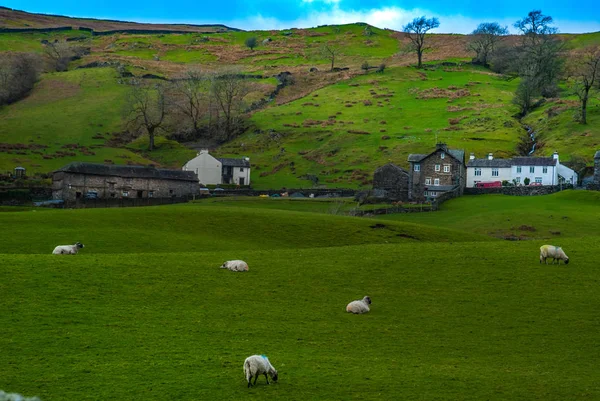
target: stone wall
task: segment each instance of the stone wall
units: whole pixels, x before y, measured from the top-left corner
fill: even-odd
[[[232,189],[220,191],[212,191],[210,192],[217,196],[258,196],[262,194],[270,195],[275,194],[279,194],[286,192],[290,195],[297,193],[301,193],[308,197],[311,193],[317,196],[346,197],[353,197],[358,191],[354,189],[330,188],[332,189],[278,189],[276,190],[272,189],[266,190],[244,189]]]
[[[515,196],[530,196],[545,195],[561,191],[567,189],[571,189],[574,187],[569,184],[562,184],[564,185],[548,186],[525,186],[507,187],[485,188],[465,188],[464,193],[466,195],[500,194]]]
[[[64,172],[55,172],[53,176],[52,193],[53,199],[62,199],[69,202],[85,196],[87,192],[96,191],[99,198],[146,198],[152,197],[157,198],[180,197],[199,193],[199,182],[192,181],[149,178],[126,178],[114,176],[103,176]]]

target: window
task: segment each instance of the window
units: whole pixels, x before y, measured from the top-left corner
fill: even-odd
[[[123,197],[127,197],[129,196],[129,192],[127,191],[123,191],[122,194]]]
[[[414,166],[414,170],[415,172],[419,172],[420,170],[420,164],[415,164]]]
[[[115,183],[109,183],[109,188],[110,190],[114,190],[115,188]]]
[[[449,173],[450,171],[450,165],[444,165],[444,170],[443,168],[444,173]]]
[[[438,178],[434,179],[434,186],[439,186],[440,183]]]
[[[425,180],[425,185],[431,185],[431,178],[427,177]]]
[[[474,175],[476,176],[480,176],[482,175],[482,171],[481,168],[475,168]]]
[[[499,172],[498,168],[492,168],[492,177],[497,177],[499,176]]]
[[[518,172],[516,173],[520,173],[522,172],[522,168],[521,166],[517,166],[516,171]]]
[[[173,195],[174,194],[174,190],[170,189],[169,191],[169,195]]]
[[[515,180],[516,183],[520,183],[521,181],[521,177],[516,177]]]
[[[546,174],[548,173],[548,167],[543,167],[543,173]]]
[[[437,164],[435,166],[435,171],[438,172],[440,171],[440,166],[441,165]]]
[[[154,191],[148,191],[148,197],[151,198],[154,196]]]
[[[424,196],[427,197],[428,195],[428,191],[424,191]]]
[[[445,158],[445,153],[443,152],[440,153],[440,158],[443,159]]]
[[[534,166],[530,166],[530,173],[534,173],[535,171],[535,167]]]
[[[435,197],[437,196],[437,192],[435,191],[431,191],[430,194],[431,197]]]
[[[535,177],[535,183],[541,184],[542,182],[542,177]]]
[[[239,170],[240,172],[244,172],[244,168],[240,168]]]

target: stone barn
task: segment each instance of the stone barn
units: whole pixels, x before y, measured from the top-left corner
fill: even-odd
[[[386,197],[390,199],[402,201],[408,201],[409,177],[409,173],[400,167],[391,163],[389,163],[376,169],[373,178],[373,189],[377,196]]]
[[[74,162],[63,167],[53,173],[52,193],[53,199],[61,199],[65,201],[71,201],[82,198],[95,199],[118,198],[160,198],[183,197],[200,193],[197,175],[192,171],[186,171],[165,169],[143,166],[114,165]]]

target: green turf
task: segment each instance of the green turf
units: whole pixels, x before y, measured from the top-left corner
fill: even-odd
[[[463,197],[449,202],[441,213],[407,215],[418,224],[384,222],[389,228],[370,228],[377,220],[237,206],[201,204],[129,209],[45,210],[20,209],[0,213],[0,225],[11,228],[0,233],[0,304],[0,345],[3,363],[0,389],[39,396],[44,400],[63,399],[91,400],[248,399],[302,400],[310,399],[497,400],[592,400],[600,398],[596,369],[598,357],[597,334],[600,324],[597,314],[599,274],[596,268],[598,218],[578,232],[567,235],[560,243],[572,259],[569,265],[539,265],[537,248],[546,241],[492,241],[471,232],[486,232],[503,223],[504,213],[524,216],[532,210],[531,198],[517,197],[497,203],[494,197]],[[266,387],[263,377],[256,388],[247,390],[242,373],[243,359],[252,354],[266,354],[279,372],[280,382]],[[594,193],[574,192],[538,198],[559,209],[568,223],[589,211],[598,200]],[[431,227],[433,216],[439,216],[440,226],[465,227],[449,223],[447,208],[454,211],[456,222],[468,217],[466,210],[487,210],[487,214],[474,214],[464,232]],[[370,314],[359,316],[344,313],[345,304],[368,294],[373,300]],[[87,245],[77,256],[50,256],[51,247],[79,239]],[[251,265],[249,273],[234,273],[217,268],[224,260],[241,257]],[[419,241],[390,236],[392,229],[420,236]]]

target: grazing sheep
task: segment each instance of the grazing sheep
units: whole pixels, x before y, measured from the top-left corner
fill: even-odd
[[[371,304],[371,300],[369,296],[365,296],[362,300],[356,300],[349,303],[346,308],[346,311],[351,313],[358,314],[366,313],[370,311],[369,305]]]
[[[264,374],[267,384],[270,384],[267,376],[271,376],[272,380],[276,382],[278,381],[278,373],[276,369],[272,366],[268,359],[265,355],[254,355],[247,358],[246,359],[243,366],[245,377],[248,383],[248,388],[256,384],[257,379],[259,375]],[[254,382],[252,385],[251,380],[254,376]]]
[[[249,269],[248,264],[245,262],[241,260],[230,260],[232,261],[227,261],[223,263],[223,265],[219,268],[226,269],[227,269],[231,271],[248,271]]]
[[[78,253],[78,249],[80,248],[84,248],[84,245],[78,242],[73,245],[66,245],[58,246],[54,249],[52,253],[55,254],[72,254],[74,255]]]
[[[563,260],[565,264],[569,264],[569,258],[564,252],[561,247],[550,245],[544,245],[540,247],[540,263],[544,262],[546,265],[548,257],[553,259],[552,264],[556,262],[560,265],[560,260]]]

